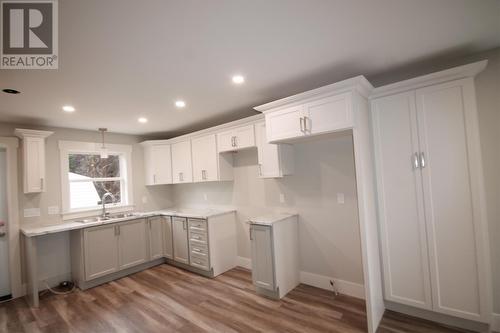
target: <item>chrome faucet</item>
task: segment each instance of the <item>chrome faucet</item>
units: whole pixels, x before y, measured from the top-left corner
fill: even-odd
[[[107,217],[109,213],[106,212],[105,202],[106,198],[111,197],[112,201],[113,204],[116,200],[115,196],[111,193],[110,192],[105,192],[101,198],[102,208],[102,218],[107,218]]]

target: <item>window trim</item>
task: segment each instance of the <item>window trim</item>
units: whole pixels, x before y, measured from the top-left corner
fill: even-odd
[[[59,141],[61,173],[62,219],[67,220],[98,215],[101,208],[95,207],[76,209],[70,209],[69,184],[68,174],[69,170],[69,154],[79,153],[86,154],[99,154],[102,143],[67,141]],[[126,191],[123,203],[118,205],[114,204],[105,204],[109,212],[119,212],[130,211],[134,209],[133,198],[132,167],[132,145],[110,144],[105,144],[109,155],[120,155],[120,171],[121,177],[126,174],[123,181],[125,185]],[[126,170],[123,174],[123,168]]]

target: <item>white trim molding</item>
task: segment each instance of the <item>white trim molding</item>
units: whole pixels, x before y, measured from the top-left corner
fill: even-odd
[[[100,207],[90,207],[87,209],[70,210],[68,171],[69,171],[68,160],[69,153],[99,153],[103,143],[91,142],[63,141],[59,141],[58,145],[60,152],[61,187],[62,219],[67,220],[97,215]],[[117,154],[123,156],[120,163],[122,169],[121,171],[125,170],[126,177],[124,179],[127,189],[124,202],[121,205],[111,204],[106,205],[110,212],[120,212],[133,210],[134,206],[133,195],[132,160],[132,145],[114,144],[106,144],[106,149],[109,154]]]
[[[498,332],[500,333],[500,314],[496,313],[493,313],[492,316],[491,330],[494,332]]]
[[[323,289],[332,291],[333,289],[331,285],[330,286],[330,281],[333,280],[339,293],[361,299],[365,299],[365,290],[363,285],[361,284],[334,278],[303,271],[300,271],[300,282],[308,285]]]
[[[237,266],[247,269],[251,270],[251,259],[249,258],[242,257],[238,256],[237,259]]]
[[[445,70],[409,79],[386,85],[375,88],[370,96],[370,99],[377,98],[402,92],[416,89],[449,81],[470,77],[474,77],[486,68],[489,60],[484,60],[473,63],[455,67]]]
[[[365,287],[361,284],[343,280],[321,275],[304,271],[300,271],[300,283],[308,285],[322,289],[332,291],[333,289],[331,285],[330,286],[330,281],[333,280],[338,292],[342,294],[350,296],[361,299],[365,299]],[[237,256],[237,266],[247,269],[251,270],[252,266],[250,258],[243,257]]]

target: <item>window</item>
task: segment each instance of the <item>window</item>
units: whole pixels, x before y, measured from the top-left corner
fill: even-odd
[[[106,207],[111,210],[124,210],[132,205],[131,176],[130,158],[131,154],[131,146],[121,145],[107,145],[108,153],[108,158],[101,158],[99,151],[100,144],[60,141],[59,145],[61,154],[61,175],[63,211],[63,218],[74,218],[83,216],[96,215],[102,204],[101,199],[105,193],[110,193],[114,196],[106,199]]]
[[[70,209],[78,209],[90,207],[94,207],[101,204],[101,199],[104,194],[108,192],[114,196],[114,204],[121,204],[121,188],[123,187],[125,179],[120,176],[120,155],[110,155],[106,158],[101,158],[100,155],[94,154],[71,153],[68,157],[69,169],[68,173],[70,201]]]

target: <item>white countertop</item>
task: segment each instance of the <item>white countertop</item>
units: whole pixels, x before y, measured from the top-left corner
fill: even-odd
[[[41,223],[27,224],[20,227],[20,231],[27,237],[32,237],[61,232],[86,228],[101,225],[109,224],[147,217],[158,216],[176,216],[190,218],[208,219],[217,216],[235,212],[235,209],[208,209],[178,208],[172,208],[156,211],[136,213],[132,216],[116,219],[81,223],[83,222],[77,222],[78,219],[56,224],[45,224]]]
[[[298,214],[294,213],[274,213],[257,217],[256,217],[248,219],[250,224],[269,225],[282,221],[290,217],[294,216],[298,216]]]

